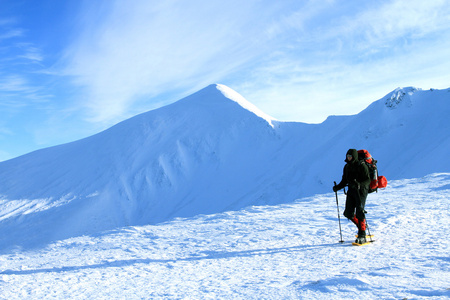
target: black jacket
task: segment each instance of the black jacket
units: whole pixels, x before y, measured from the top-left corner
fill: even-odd
[[[351,154],[353,158],[349,162],[346,157],[345,162],[348,163],[344,166],[342,180],[337,186],[337,190],[341,189],[348,185],[349,188],[353,188],[357,189],[361,188],[361,187],[368,191],[371,180],[370,179],[369,172],[368,168],[364,162],[358,160],[358,154],[356,149],[348,149],[347,155]]]

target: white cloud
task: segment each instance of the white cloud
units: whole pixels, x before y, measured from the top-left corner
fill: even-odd
[[[253,57],[261,53],[260,38],[263,34],[258,26],[263,26],[265,14],[254,15],[257,1],[188,1],[165,1],[156,3],[145,1],[115,1],[109,12],[100,24],[94,25],[88,22],[89,26],[69,52],[70,61],[67,72],[75,76],[78,84],[86,87],[88,100],[87,105],[91,112],[93,121],[104,121],[118,116],[140,97],[156,95],[171,89],[193,87],[202,88],[201,84],[208,84],[220,79]]]
[[[420,38],[429,34],[449,29],[450,13],[450,9],[448,5],[448,1],[442,0],[424,2],[419,0],[409,1],[397,0],[393,1],[373,2],[373,6],[358,14],[354,15],[345,16],[340,24],[331,30],[328,38],[337,37],[343,38],[345,42],[349,43],[359,50],[363,50],[391,46],[393,41],[400,39],[409,39]]]
[[[362,3],[358,1],[288,1],[281,2],[265,1],[194,1],[186,2],[174,0],[151,3],[143,1],[109,1],[101,12],[95,9],[84,20],[86,28],[68,52],[68,73],[75,76],[77,83],[86,89],[84,106],[90,111],[91,121],[98,122],[120,119],[142,98],[150,98],[172,91],[194,91],[216,81],[230,85],[267,113],[281,119],[285,118],[311,122],[321,121],[329,114],[356,113],[378,97],[401,85],[421,85],[433,79],[438,88],[448,79],[443,70],[449,66],[447,42],[441,41],[449,38],[449,9],[444,1],[387,1]],[[104,17],[97,24],[99,14]],[[438,66],[430,67],[437,62]]]
[[[19,37],[23,36],[23,30],[19,29],[9,29],[11,30],[7,30],[7,31],[0,34],[0,41],[3,40],[9,39],[17,37]]]
[[[44,59],[40,49],[29,44],[21,44],[20,47],[23,51],[23,54],[19,54],[18,58],[27,60],[30,62],[36,62],[38,63],[43,61]]]
[[[372,102],[399,86],[416,86],[420,88],[448,88],[450,80],[450,51],[450,9],[443,1],[425,2],[384,1],[382,5],[372,2],[374,6],[358,6],[347,11],[343,8],[330,15],[336,3],[310,14],[311,18],[300,26],[291,22],[283,22],[284,32],[290,41],[282,48],[254,69],[251,76],[233,84],[236,89],[267,113],[281,120],[294,120],[308,122],[321,122],[330,114],[353,114],[359,112]],[[325,21],[317,20],[325,16],[329,18]],[[289,20],[298,13],[293,12]],[[321,24],[314,27],[310,24]]]
[[[20,28],[15,20],[11,19],[0,19],[0,93],[4,107],[21,107],[27,102],[36,98],[36,92],[44,88],[33,82],[34,72],[43,67],[39,64],[43,59],[40,49],[27,41],[27,37],[24,30]]]
[[[21,92],[28,91],[29,89],[28,83],[26,79],[23,77],[19,75],[9,74],[11,75],[3,75],[3,73],[0,77],[0,92]]]

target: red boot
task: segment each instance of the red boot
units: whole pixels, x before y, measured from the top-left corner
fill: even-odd
[[[358,235],[356,241],[355,239],[355,243],[362,244],[366,243],[367,242],[366,237],[366,231],[365,233],[366,228],[366,224],[365,219],[361,220],[362,221],[357,220],[358,222]]]
[[[365,234],[366,228],[366,223],[364,218],[361,222],[355,215],[351,220],[358,228],[358,236],[364,237],[367,235]]]
[[[359,221],[359,229],[365,232],[366,228],[366,223],[364,218],[360,223]]]

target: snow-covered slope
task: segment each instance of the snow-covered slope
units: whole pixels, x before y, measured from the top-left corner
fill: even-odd
[[[222,85],[212,85],[171,105],[136,116],[94,136],[71,143],[41,150],[4,162],[0,163],[0,231],[13,233],[0,236],[0,245],[32,246],[39,243],[131,225],[154,224],[175,218],[235,210],[248,206],[291,202],[296,198],[330,191],[333,181],[340,179],[345,154],[348,148],[367,148],[379,162],[380,173],[391,179],[419,177],[430,173],[450,171],[450,160],[443,159],[450,146],[450,94],[449,90],[421,91],[413,88],[397,89],[355,116],[330,117],[323,124],[309,124],[277,121],[263,113],[236,92]]]
[[[362,247],[351,247],[357,228],[350,222],[342,220],[343,244],[338,242],[340,238],[334,192],[300,199],[284,205],[251,207],[237,211],[174,220],[163,224],[127,227],[93,236],[83,236],[55,242],[40,249],[0,254],[0,299],[327,299],[450,299],[449,279],[450,261],[448,253],[450,240],[444,236],[450,229],[450,211],[448,207],[448,194],[450,190],[450,173],[429,175],[423,178],[393,181],[384,192],[369,196],[367,216],[371,232],[375,234],[375,243]],[[339,198],[342,209],[344,196],[341,192]]]

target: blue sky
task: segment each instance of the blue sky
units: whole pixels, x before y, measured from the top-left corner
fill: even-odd
[[[75,140],[94,134],[136,114],[169,104],[212,83],[222,83],[234,89],[266,113],[280,120],[319,123],[330,115],[355,114],[397,87],[413,86],[424,89],[450,87],[450,8],[448,1],[421,1],[293,0],[273,1],[269,0],[191,1],[171,0],[97,1],[67,0],[0,0],[0,162],[34,150]]]

